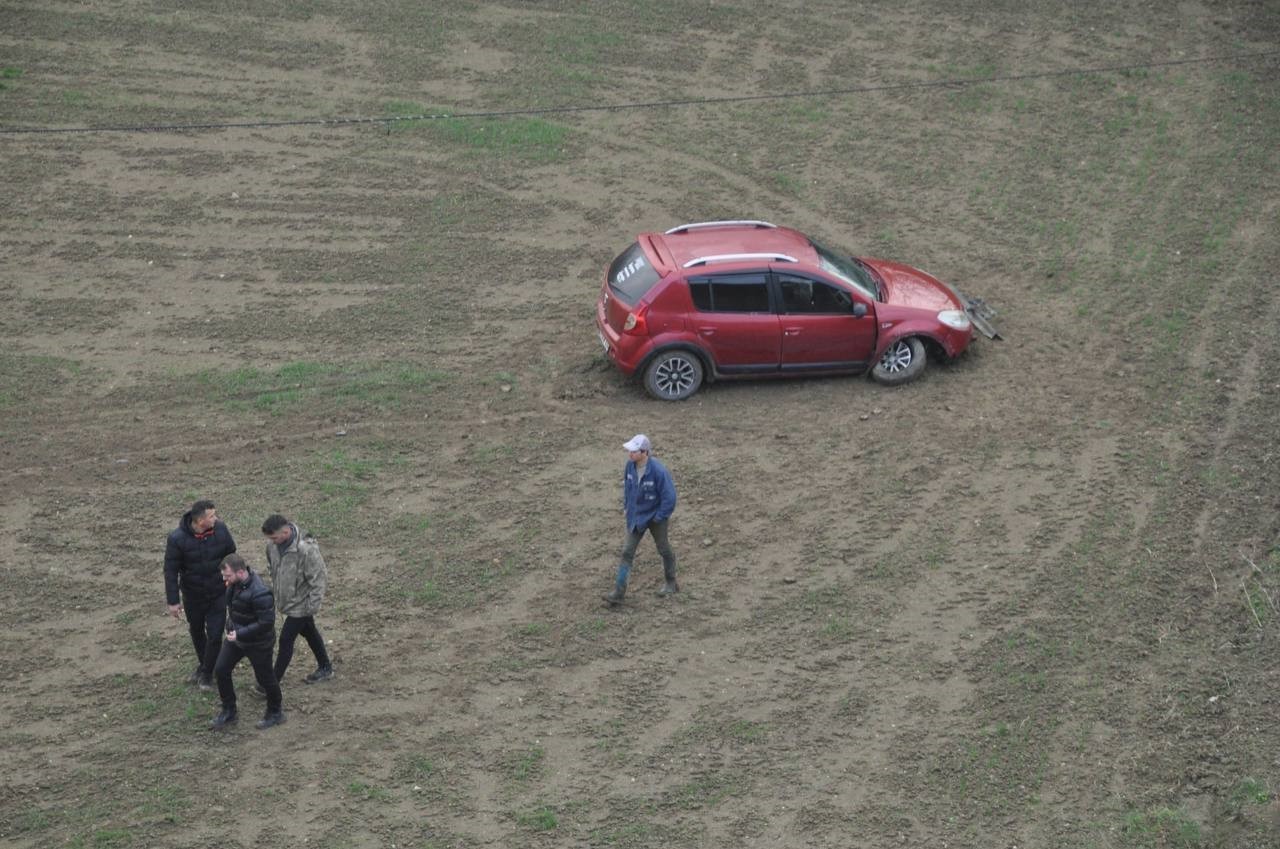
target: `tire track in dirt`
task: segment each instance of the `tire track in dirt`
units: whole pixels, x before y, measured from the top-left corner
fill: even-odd
[[[555,583],[576,574],[577,586],[573,587],[573,598],[587,597],[586,606],[593,606],[592,580],[585,580],[565,566],[558,574],[537,573],[522,580],[511,595],[476,613],[450,623],[444,645],[492,648],[500,638],[492,634],[493,622],[519,622],[539,600],[550,597],[545,603],[552,606],[552,619],[563,614],[563,601],[556,601]],[[731,658],[720,645],[721,635],[744,629],[755,601],[752,588],[760,586],[756,580],[740,575],[721,572],[700,574],[697,581],[718,599],[715,618],[718,624],[715,631],[686,645],[702,653],[711,650],[711,656],[704,661],[704,668],[731,669]],[[894,718],[918,693],[904,687],[895,701],[891,683],[898,675],[899,659],[911,656],[917,649],[912,637],[918,636],[919,624],[930,619],[925,608],[909,606],[896,614],[893,625],[898,632],[886,640],[892,644],[896,640],[905,645],[876,653],[873,658],[884,672],[869,677],[877,681],[876,691],[888,693],[875,700],[868,725],[874,728],[892,728]],[[583,689],[600,692],[610,680],[634,668],[634,661],[623,659],[591,662],[588,668],[580,668],[577,674]],[[891,763],[894,740],[891,736],[886,739],[857,739],[857,747],[870,770],[875,763]],[[1087,463],[1076,486],[1062,489],[1071,498],[1098,477],[1095,466],[1114,450],[1112,443],[1106,442]],[[816,786],[838,773],[842,755],[835,755],[828,759],[818,758],[803,780]],[[753,511],[737,508],[739,536],[745,536],[748,547],[757,548],[754,538],[769,535],[768,516],[764,514],[752,522],[759,530],[740,534],[744,527],[740,517]],[[664,729],[670,735],[693,717],[687,712],[674,709],[655,729],[659,740]],[[755,559],[782,562],[793,561],[799,553],[797,543],[775,544],[772,553]],[[957,580],[946,603],[960,607],[975,607],[980,605]],[[927,515],[942,498],[940,493],[954,483],[944,480],[933,494],[934,498],[924,500],[915,515]],[[782,489],[788,489],[788,480],[779,461],[771,460],[759,467],[758,475],[782,475]],[[1028,528],[1012,539],[1001,553],[1006,557],[1021,548],[1034,532]],[[565,546],[564,559],[568,561],[588,554],[591,544]],[[936,685],[935,699],[941,704],[947,704],[947,682]],[[777,677],[762,684],[761,692],[775,692],[783,686]],[[857,679],[866,675],[856,664],[851,667],[845,664],[841,672]],[[863,804],[869,795],[849,796],[846,790],[845,804]],[[650,643],[659,654],[670,645],[659,639]],[[570,761],[578,750],[572,748],[558,756]],[[726,580],[739,591],[718,592]],[[703,674],[695,671],[688,686],[696,686]],[[1042,474],[1043,490],[1050,486],[1050,472]],[[1060,546],[1069,534],[1060,529],[1056,544]],[[464,663],[457,668],[464,677],[471,675]],[[744,701],[740,693],[733,702],[736,707]],[[965,624],[971,626],[976,614],[970,614]],[[493,698],[497,691],[485,691],[485,697]],[[461,660],[462,651],[458,650],[454,660]],[[779,809],[778,814],[785,821],[790,821]],[[828,703],[828,709],[833,710],[833,696]],[[1065,460],[1060,456],[1056,462],[1059,467]],[[953,675],[948,681],[954,687],[956,680]],[[533,488],[538,489],[552,481],[547,481]],[[571,606],[581,606],[584,602],[576,601]],[[945,666],[949,661],[944,657],[940,662]],[[481,697],[467,693],[468,699]],[[903,525],[912,525],[909,517]],[[930,585],[936,593],[939,587]]]
[[[1236,358],[1227,403],[1220,415],[1221,424],[1213,431],[1212,445],[1208,452],[1207,466],[1213,470],[1221,467],[1228,447],[1236,438],[1243,423],[1244,409],[1247,402],[1258,396],[1262,379],[1262,348],[1266,339],[1266,329],[1273,329],[1280,325],[1280,296],[1273,296],[1264,317],[1256,326],[1265,330],[1251,332],[1252,340],[1244,354]],[[1209,353],[1215,330],[1232,322],[1232,318],[1221,314],[1232,308],[1228,306],[1218,312],[1220,317],[1205,320],[1189,355],[1190,369],[1195,374],[1206,373],[1211,362]],[[1193,555],[1202,555],[1206,546],[1212,544],[1209,526],[1215,512],[1220,509],[1216,501],[1209,499],[1197,513],[1193,522]],[[1247,245],[1267,238],[1260,229],[1242,234]],[[1270,216],[1273,220],[1278,206],[1271,205]]]
[[[1186,373],[1203,380],[1212,372],[1212,353],[1226,329],[1237,340],[1242,334],[1250,340],[1246,349],[1234,349],[1228,390],[1217,395],[1224,403],[1198,414],[1206,423],[1194,431],[1206,437],[1203,443],[1172,438],[1186,429],[1174,431],[1161,440],[1172,472],[1197,479],[1226,467],[1234,445],[1241,441],[1243,429],[1274,427],[1274,422],[1251,421],[1249,407],[1264,394],[1265,363],[1274,361],[1274,329],[1280,321],[1280,298],[1272,291],[1262,312],[1240,321],[1240,303],[1225,296],[1202,314],[1197,335],[1188,347]],[[1204,572],[1180,568],[1177,595],[1156,625],[1155,649],[1131,660],[1135,679],[1157,682],[1167,675],[1167,665],[1186,666],[1182,645],[1190,640],[1227,638],[1226,648],[1232,641],[1218,593],[1231,594],[1230,576],[1247,578],[1249,565],[1239,551],[1250,539],[1231,535],[1242,532],[1238,522],[1217,520],[1230,508],[1210,491],[1196,504],[1177,505],[1186,511],[1183,524],[1189,532],[1173,548],[1191,563],[1203,564]],[[1239,826],[1222,813],[1220,797],[1240,779],[1232,770],[1244,768],[1218,757],[1219,742],[1239,730],[1247,711],[1229,707],[1199,715],[1194,707],[1170,695],[1158,706],[1145,699],[1129,705],[1135,717],[1152,718],[1169,728],[1171,751],[1185,750],[1185,758],[1213,749],[1208,762],[1181,768],[1185,780],[1176,789],[1181,804],[1217,840]],[[1250,259],[1272,248],[1261,226],[1246,224],[1235,233],[1233,254],[1247,259],[1239,262],[1246,275]],[[1184,669],[1190,681],[1198,675],[1219,680],[1225,705],[1236,695],[1231,679],[1247,670],[1235,668],[1236,657],[1224,656],[1218,669]],[[1124,773],[1141,776],[1150,767],[1147,762],[1171,755],[1152,752],[1134,756]],[[1160,540],[1160,527],[1139,526],[1135,539],[1150,536]],[[1277,207],[1274,203],[1267,208],[1271,219]],[[1247,287],[1252,283],[1242,280],[1235,285]],[[1200,730],[1189,734],[1192,724]]]

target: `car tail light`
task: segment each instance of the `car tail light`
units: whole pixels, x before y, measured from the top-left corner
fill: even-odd
[[[646,335],[647,331],[644,312],[629,312],[625,320],[622,331],[634,335]]]

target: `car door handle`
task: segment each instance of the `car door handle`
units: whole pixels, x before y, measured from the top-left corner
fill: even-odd
[[[707,327],[699,327],[698,331],[701,335],[705,336],[709,336],[714,335],[715,331],[715,327]]]
[[[784,335],[789,336],[795,336],[800,335],[803,329],[796,327],[792,327],[788,328],[784,328]]]

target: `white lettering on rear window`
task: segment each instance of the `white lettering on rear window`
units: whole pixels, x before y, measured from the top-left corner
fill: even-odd
[[[619,285],[646,265],[642,256],[627,264],[624,268],[620,269],[615,276],[615,283]]]

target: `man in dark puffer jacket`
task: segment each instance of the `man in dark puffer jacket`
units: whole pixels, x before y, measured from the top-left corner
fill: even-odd
[[[226,638],[221,647],[214,671],[222,704],[220,712],[209,724],[214,731],[237,721],[237,704],[232,678],[233,669],[243,657],[249,657],[258,683],[266,693],[267,707],[263,719],[256,724],[259,729],[266,729],[284,722],[281,690],[273,672],[272,653],[275,641],[275,615],[273,594],[259,576],[251,570],[241,555],[233,554],[225,558],[221,566],[221,574],[226,585]]]
[[[194,504],[167,538],[164,568],[166,598],[170,615],[177,619],[184,610],[198,663],[187,682],[206,690],[213,689],[212,672],[221,645],[225,616],[225,591],[220,570],[222,559],[236,551],[236,545],[227,526],[218,519],[213,501],[198,500]]]

